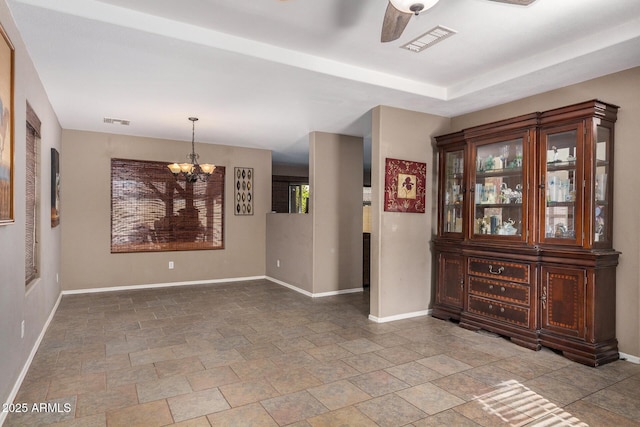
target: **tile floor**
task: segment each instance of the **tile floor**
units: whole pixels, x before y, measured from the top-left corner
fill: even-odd
[[[265,280],[249,282],[64,296],[15,400],[27,413],[9,413],[4,426],[234,426],[416,426],[640,426],[640,366],[622,360],[595,369],[580,365],[545,349],[535,352],[518,347],[505,339],[460,328],[455,323],[424,317],[379,324],[368,321],[368,292],[313,299]]]

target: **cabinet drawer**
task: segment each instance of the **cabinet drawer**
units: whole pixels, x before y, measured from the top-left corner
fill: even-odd
[[[475,296],[469,294],[468,303],[468,312],[475,313],[490,318],[496,319],[505,322],[524,327],[529,328],[529,309],[522,307],[500,302],[495,300],[488,299]]]
[[[526,285],[499,281],[471,276],[469,276],[469,292],[473,294],[520,304],[529,305],[530,299],[530,287]]]
[[[468,262],[468,273],[474,275],[515,282],[529,284],[530,282],[530,265],[521,263],[469,257]]]

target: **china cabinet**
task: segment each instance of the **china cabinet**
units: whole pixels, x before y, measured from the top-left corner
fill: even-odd
[[[484,329],[510,338],[513,342],[535,350],[545,346],[561,351],[568,358],[594,367],[618,359],[617,341],[615,337],[615,272],[619,254],[612,246],[612,218],[614,125],[618,107],[595,100],[543,112],[537,112],[475,127],[435,138],[438,155],[438,227],[433,241],[437,268],[433,317],[460,321],[460,326],[473,330]]]

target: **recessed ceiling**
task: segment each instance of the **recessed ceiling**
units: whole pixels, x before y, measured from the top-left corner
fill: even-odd
[[[303,163],[307,162],[307,134],[313,130],[366,137],[370,133],[369,110],[380,104],[445,116],[455,116],[640,65],[640,2],[625,0],[538,0],[526,7],[485,0],[443,0],[424,14],[412,17],[402,36],[394,42],[380,43],[380,33],[387,0],[255,0],[242,2],[225,0],[7,0],[14,17],[62,127],[66,128],[190,141],[189,116],[199,116],[196,140],[201,142],[271,149],[274,162]],[[457,30],[456,34],[417,54],[399,48],[438,25]],[[125,117],[131,125],[114,127],[103,122],[104,117]]]

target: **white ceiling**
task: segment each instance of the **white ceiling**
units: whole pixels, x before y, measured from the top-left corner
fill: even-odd
[[[387,0],[53,0],[7,0],[55,111],[63,128],[164,138],[191,141],[191,124],[186,117],[197,116],[196,141],[201,142],[272,149],[274,162],[307,163],[307,134],[313,130],[367,137],[370,133],[369,110],[379,104],[446,116],[462,114],[640,65],[640,0],[539,0],[527,7],[482,0],[442,0],[431,10],[412,18],[399,41],[381,44],[380,33]],[[417,54],[398,48],[439,24],[455,30],[457,34]],[[130,126],[102,123],[105,117],[130,120]]]

